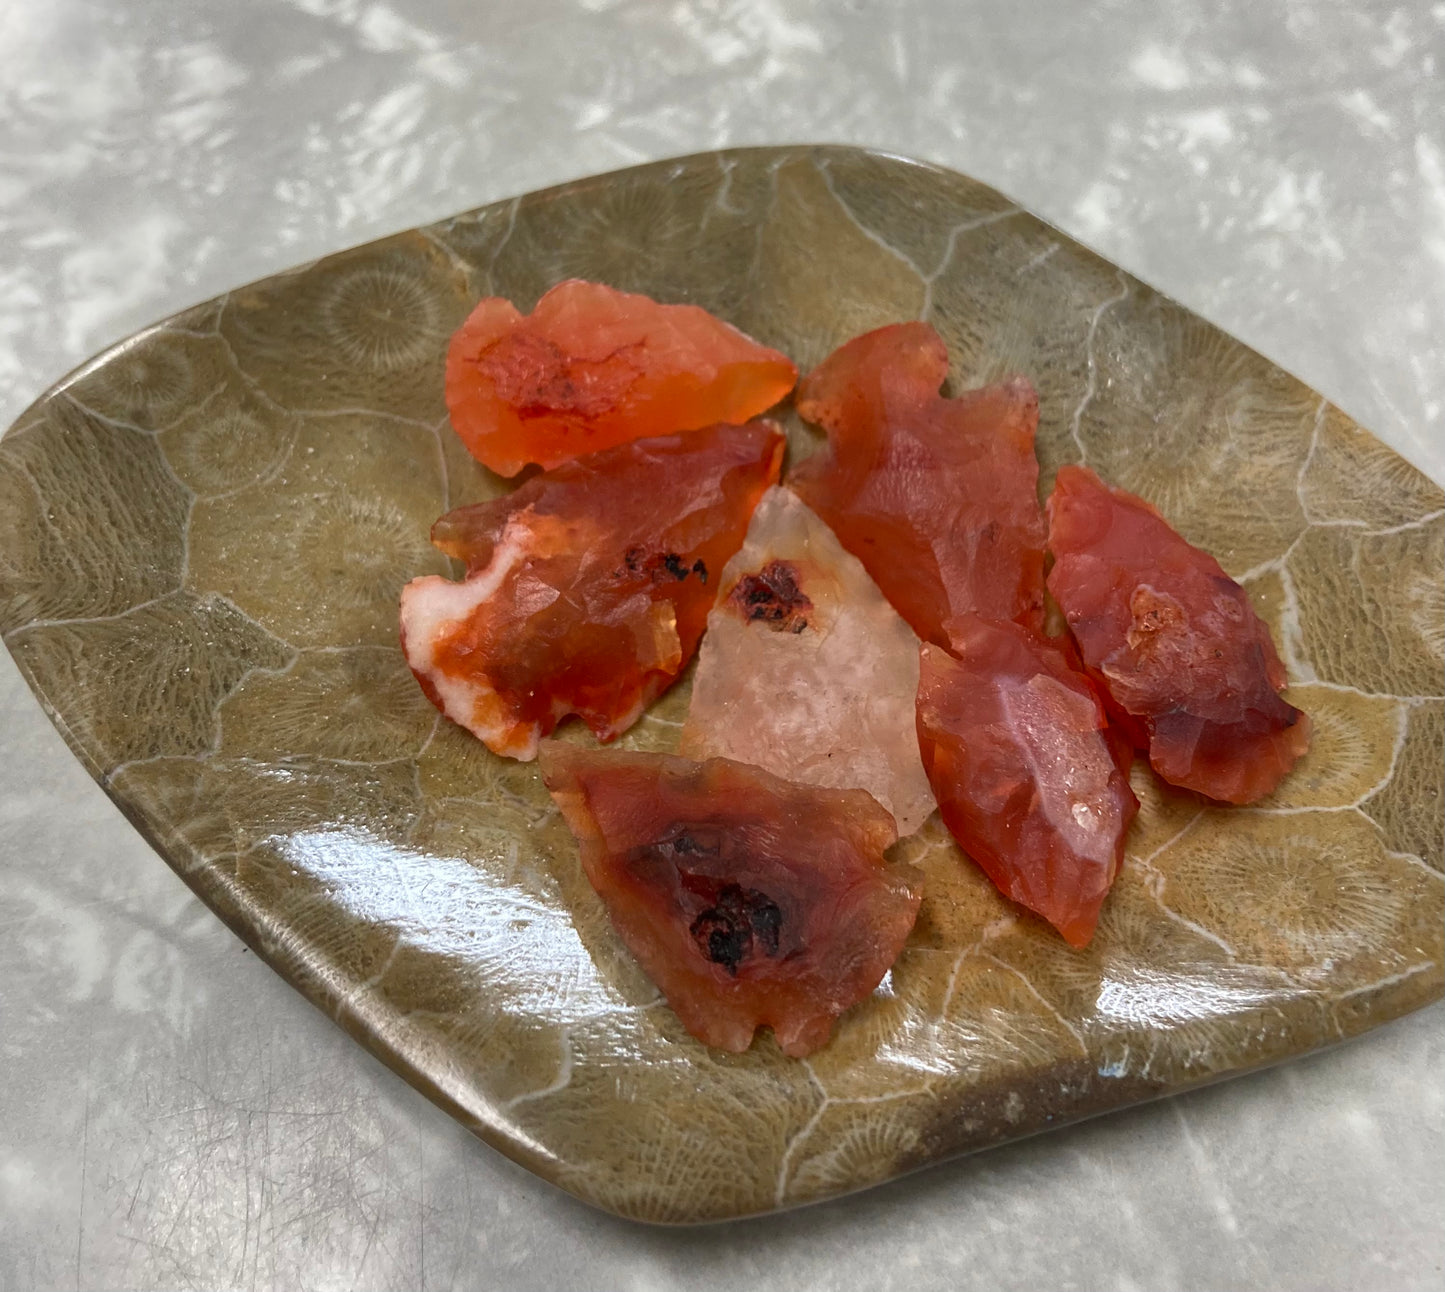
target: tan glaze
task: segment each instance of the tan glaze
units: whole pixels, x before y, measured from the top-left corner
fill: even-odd
[[[112,349],[38,401],[0,443],[0,632],[79,758],[188,883],[287,979],[405,1077],[499,1149],[589,1202],[636,1218],[685,1223],[766,1211],[857,1189],[943,1157],[1295,1056],[1432,1001],[1442,992],[1443,507],[1441,491],[1313,392],[1230,338],[967,178],[860,150],[792,148],[712,154],[584,180],[395,237],[238,290]],[[545,287],[571,274],[706,307],[808,368],[856,332],[923,313],[948,341],[956,390],[1026,372],[1040,389],[1043,486],[1061,463],[1082,460],[1147,499],[1244,583],[1274,632],[1295,683],[1287,695],[1315,719],[1315,747],[1274,796],[1254,810],[1213,808],[1133,770],[1143,808],[1093,944],[1082,952],[1003,900],[933,820],[897,851],[926,871],[927,895],[909,944],[876,996],[844,1016],[830,1045],[804,1062],[786,1059],[766,1035],[741,1057],[708,1051],[688,1037],[613,934],[534,766],[505,761],[437,717],[408,674],[396,644],[396,598],[403,581],[447,566],[425,539],[437,515],[507,487],[470,460],[446,425],[441,376],[448,335],[482,294],[504,294],[528,310]],[[684,680],[620,743],[671,750],[688,707]],[[791,420],[794,455],[813,450],[813,434]]]

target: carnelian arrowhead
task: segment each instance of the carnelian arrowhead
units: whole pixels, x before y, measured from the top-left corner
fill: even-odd
[[[530,462],[552,467],[578,456],[635,439],[722,423],[741,423],[767,410],[790,391],[798,375],[792,362],[696,306],[659,304],[647,297],[580,280],[567,280],[551,288],[525,317],[503,298],[484,298],[451,339],[446,367],[446,398],[454,429],[472,454],[499,475],[513,476]]]
[[[1021,376],[947,400],[938,393],[948,370],[946,346],[931,326],[906,322],[882,328],[847,341],[801,382],[796,399],[799,414],[827,430],[829,445],[792,471],[789,483],[860,560],[888,599],[921,638],[943,644],[945,620],[965,612],[1042,627],[1044,523],[1037,496],[1038,465],[1033,451],[1039,403],[1032,385]]]
[[[655,754],[591,751],[547,741],[540,756],[544,780],[578,841],[583,868],[604,902],[616,930],[692,1034],[711,1047],[746,1051],[758,1026],[770,1026],[785,1054],[802,1057],[827,1042],[838,1015],[873,992],[901,950],[922,902],[922,875],[908,866],[886,866],[882,852],[896,840],[892,817],[862,790],[830,790],[786,782],[757,768],[720,758],[701,763]]]
[[[1188,543],[1143,498],[1109,487],[1087,468],[1070,466],[1060,469],[1048,509],[1054,565],[1047,584],[1063,610],[1087,669],[1106,691],[1160,776],[1168,782],[1231,803],[1251,803],[1271,791],[1309,747],[1309,717],[1279,697],[1288,679],[1269,633],[1242,590],[1209,554]]]
[[[775,426],[756,421],[743,426],[726,425],[615,446],[538,475],[507,496],[450,513],[435,524],[434,542],[468,565],[468,575],[460,584],[434,575],[413,580],[401,592],[401,636],[407,660],[426,693],[448,717],[473,731],[496,753],[523,759],[534,758],[538,741],[568,714],[578,714],[603,741],[613,739],[637,720],[646,704],[673,682],[698,646],[713,599],[716,575],[741,545],[758,498],[777,479],[785,442]]]
[[[1084,946],[1092,936],[1100,909],[1122,859],[1126,832],[1139,806],[1107,731],[1108,719],[1090,682],[1071,668],[1062,650],[1019,625],[964,616],[947,625],[954,655],[928,643],[921,650],[917,721],[921,751],[944,821],[957,840],[1005,895],[1043,916],[1074,946]]]

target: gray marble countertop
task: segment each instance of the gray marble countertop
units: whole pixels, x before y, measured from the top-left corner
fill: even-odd
[[[470,0],[54,0],[0,5],[0,426],[88,353],[177,308],[340,247],[580,174],[727,144],[826,141],[868,143],[958,168],[995,186],[1265,352],[1445,481],[1445,5],[1291,0],[1105,0],[1092,4],[606,0],[483,4]],[[690,1232],[643,1229],[586,1209],[488,1150],[354,1045],[245,950],[143,843],[65,749],[5,656],[0,659],[0,1048],[0,1288],[692,1288],[759,1280],[774,1288],[1438,1288],[1445,1256],[1445,1006],[1437,1005],[1341,1048],[1282,1068],[941,1167],[860,1196],[781,1217]]]

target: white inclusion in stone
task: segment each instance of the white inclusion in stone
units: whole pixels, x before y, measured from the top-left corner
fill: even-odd
[[[701,651],[680,752],[691,758],[725,757],[757,766],[783,778],[828,788],[864,788],[894,815],[901,836],[914,832],[936,806],[920,760],[914,707],[919,677],[919,643],[855,557],[847,553],[824,522],[788,490],[775,486],[766,493],[753,516],[745,545],[722,571]],[[759,575],[776,562],[784,563],[809,605],[781,618],[754,617],[731,595],[745,577]]]
[[[532,555],[537,537],[529,507],[523,514],[510,518],[486,568],[458,583],[434,574],[415,578],[403,587],[401,595],[401,622],[406,660],[415,673],[428,679],[440,699],[444,715],[473,732],[493,749],[506,748],[509,755],[527,760],[535,757],[539,730],[533,729],[512,744],[512,723],[499,714],[503,706],[488,703],[496,693],[482,669],[466,677],[449,675],[435,666],[435,646],[444,634],[466,621],[486,604]],[[539,609],[544,604],[534,591],[532,599]]]

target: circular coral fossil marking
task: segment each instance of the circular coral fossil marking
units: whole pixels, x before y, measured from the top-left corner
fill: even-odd
[[[285,674],[254,674],[227,702],[222,711],[223,747],[227,753],[258,757],[289,757],[301,754],[355,761],[390,761],[419,749],[434,725],[435,713],[418,687],[397,650],[369,647],[350,650],[304,653]]]
[[[1413,574],[1406,585],[1404,594],[1409,620],[1419,635],[1426,649],[1438,659],[1445,661],[1445,584],[1440,580],[1439,571],[1422,571]]]
[[[1445,590],[1441,586],[1440,556],[1445,517],[1436,516],[1417,525],[1372,532],[1350,527],[1317,527],[1306,532],[1288,557],[1287,568],[1297,595],[1300,649],[1322,679],[1370,692],[1403,696],[1431,696],[1440,694],[1443,640],[1445,636]]]
[[[298,577],[328,603],[361,608],[394,599],[405,582],[430,564],[431,553],[423,533],[403,510],[380,498],[349,495],[335,495],[320,499],[297,526],[295,544]]]
[[[273,468],[294,435],[294,427],[282,413],[266,417],[239,406],[220,410],[213,415],[205,411],[188,422],[183,422],[161,436],[166,457],[178,477],[199,495],[212,496],[231,492],[256,483]]]
[[[1441,506],[1440,487],[1336,408],[1325,408],[1314,449],[1300,482],[1300,496],[1311,521],[1344,520],[1372,527],[1385,528],[1416,520]]]
[[[388,372],[414,365],[435,352],[438,344],[439,307],[433,294],[422,280],[398,268],[386,266],[367,266],[341,276],[330,287],[322,303],[320,313],[325,333],[352,367]]]
[[[798,1164],[787,1183],[787,1198],[798,1202],[889,1179],[918,1152],[926,1117],[936,1101],[930,1096],[905,1098],[880,1108],[877,1103],[851,1104],[842,1101],[827,1108],[808,1136]]]
[[[129,352],[106,363],[81,384],[78,395],[103,415],[147,429],[155,429],[179,411],[192,394],[195,381],[193,367],[187,355],[174,344],[168,345],[157,335],[134,346]]]
[[[1425,898],[1414,891],[1430,880],[1419,867],[1386,851],[1375,829],[1354,812],[1270,814],[1211,810],[1199,824],[1152,863],[1162,876],[1159,897],[1165,907],[1225,943],[1245,963],[1276,966],[1314,981],[1336,980],[1378,967],[1398,970],[1399,953],[1381,951],[1406,941],[1415,918],[1410,912]]]
[[[1309,684],[1291,688],[1288,698],[1308,714],[1312,725],[1310,749],[1272,795],[1261,801],[1260,807],[1344,807],[1359,802],[1380,788],[1389,777],[1396,747],[1402,738],[1405,716],[1403,704],[1395,699]]]

